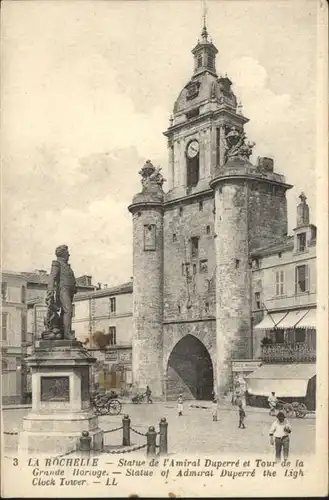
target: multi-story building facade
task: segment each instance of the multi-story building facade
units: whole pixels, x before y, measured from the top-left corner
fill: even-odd
[[[252,285],[253,295],[252,299],[254,332],[253,337],[253,346],[254,358],[262,361],[262,366],[247,377],[248,390],[253,396],[266,397],[273,390],[279,398],[290,397],[305,400],[309,409],[315,409],[316,355],[316,285],[317,281],[316,258],[316,227],[309,222],[309,210],[305,195],[301,194],[297,212],[297,223],[292,236],[272,245],[254,250],[252,254]]]
[[[21,274],[12,272],[3,272],[1,284],[1,306],[2,314],[1,329],[2,333],[1,337],[2,393],[2,400],[4,404],[22,403],[26,392],[26,373],[24,361],[26,354],[26,347],[29,341],[27,329],[27,281],[25,276]]]
[[[92,370],[94,388],[105,389],[129,390],[132,383],[132,370],[131,366],[132,360],[132,281],[119,286],[103,288],[92,292],[78,294],[74,301],[74,315],[72,324],[75,335],[90,351],[97,361]]]

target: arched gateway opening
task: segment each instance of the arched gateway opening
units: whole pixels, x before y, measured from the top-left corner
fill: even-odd
[[[181,392],[186,399],[211,400],[213,388],[213,368],[211,359],[208,351],[202,342],[192,335],[188,334],[176,344],[169,357],[167,369],[167,399],[176,399]]]

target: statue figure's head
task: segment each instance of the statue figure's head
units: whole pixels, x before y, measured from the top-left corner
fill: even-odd
[[[69,258],[70,254],[69,253],[68,246],[66,245],[61,245],[56,248],[55,253],[56,257],[62,258],[63,259],[67,262]]]

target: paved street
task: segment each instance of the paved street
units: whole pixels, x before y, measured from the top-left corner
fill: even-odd
[[[166,417],[168,424],[168,452],[176,453],[200,454],[201,449],[203,453],[258,453],[262,455],[274,452],[269,443],[268,432],[273,419],[265,409],[246,407],[246,430],[238,429],[238,417],[236,408],[228,404],[221,410],[219,421],[213,423],[212,418],[211,403],[191,401],[184,404],[184,417],[178,417],[175,402],[136,405],[129,403],[124,403],[121,415],[115,416],[99,416],[99,425],[104,431],[121,425],[122,416],[127,413],[131,419],[131,426],[140,432],[145,433],[149,425],[154,425],[158,431],[158,424],[161,417]],[[291,450],[292,455],[301,455],[313,453],[315,449],[315,420],[314,415],[308,415],[303,419],[289,419],[292,425]],[[23,417],[28,413],[27,409],[3,410],[4,431],[16,431],[20,429]],[[121,444],[122,432],[106,433],[105,444],[116,446]],[[5,453],[14,453],[17,445],[17,436],[6,436],[5,443]],[[131,437],[132,444],[145,444],[145,438],[132,432]],[[209,406],[209,409],[194,408],[189,405],[196,405]]]

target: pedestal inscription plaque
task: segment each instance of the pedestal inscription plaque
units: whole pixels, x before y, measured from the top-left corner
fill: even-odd
[[[55,377],[42,376],[41,379],[41,401],[45,402],[49,401],[70,402],[69,385],[69,377],[65,376]]]

